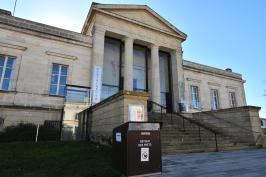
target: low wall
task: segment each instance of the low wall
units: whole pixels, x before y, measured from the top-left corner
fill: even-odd
[[[245,106],[241,107],[225,109],[195,113],[192,114],[193,119],[197,120],[214,129],[220,133],[223,134],[235,137],[236,138],[240,141],[243,142],[247,142],[251,145],[253,145],[257,144],[257,141],[259,137],[263,135],[263,132],[261,128],[261,124],[259,116],[259,113],[260,107],[248,106]]]
[[[13,106],[0,106],[0,118],[4,119],[4,123],[3,127],[6,127],[11,125],[15,125],[21,123],[43,124],[45,120],[61,121],[61,115],[62,109],[53,109],[37,107],[31,107],[15,106],[11,105]]]
[[[144,109],[144,121],[148,121],[147,114],[147,100],[149,96],[147,93],[134,92],[126,91],[122,91],[118,93],[95,105],[90,108],[87,131],[89,136],[90,140],[104,144],[111,143],[112,135],[113,128],[114,128],[124,123],[129,121],[129,105],[143,105]]]

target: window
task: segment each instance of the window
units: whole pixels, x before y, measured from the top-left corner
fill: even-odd
[[[103,71],[102,83],[101,94],[101,100],[103,100],[117,93],[122,86],[119,84],[123,84],[120,77],[121,69],[121,41],[113,39],[107,38],[105,38],[104,49]]]
[[[191,94],[192,108],[199,108],[199,96],[198,87],[196,86],[191,86]]]
[[[229,92],[229,103],[231,108],[236,107],[237,107],[236,98],[235,92]]]
[[[144,47],[136,45],[134,45],[133,50],[133,89],[134,91],[145,92],[147,89],[147,85],[146,80],[147,74],[146,70],[147,62],[147,49]]]
[[[161,101],[161,105],[166,106],[167,106],[167,103],[169,104],[170,101],[169,102],[168,96],[170,93],[169,72],[169,54],[164,52],[159,52],[159,60],[160,78],[160,85]]]
[[[57,64],[53,64],[52,67],[51,83],[50,86],[50,94],[53,95],[65,96],[66,92],[66,91],[65,87],[66,89],[67,73],[68,67],[64,65]]]
[[[15,59],[14,57],[0,55],[0,90],[11,90],[12,86],[12,82],[13,74]]]
[[[216,89],[211,89],[211,108],[212,110],[216,110],[219,109],[219,99],[218,90]]]

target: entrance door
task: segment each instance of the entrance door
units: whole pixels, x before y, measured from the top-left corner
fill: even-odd
[[[160,85],[161,101],[161,105],[165,106],[167,110],[168,113],[172,112],[172,100],[171,85],[170,76],[171,78],[170,71],[170,57],[168,53],[162,52],[160,50],[159,57],[160,75]]]

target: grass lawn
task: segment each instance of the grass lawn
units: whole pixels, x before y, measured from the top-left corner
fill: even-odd
[[[111,168],[111,147],[101,146],[88,142],[44,142],[42,143],[22,143],[0,144],[0,177],[117,177],[121,175]]]

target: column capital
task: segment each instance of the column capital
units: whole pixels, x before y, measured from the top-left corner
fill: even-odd
[[[99,25],[94,25],[93,28],[93,34],[97,33],[100,34],[105,34],[106,30],[106,29]]]
[[[183,53],[182,47],[177,47],[176,51],[177,51],[182,57]]]
[[[148,46],[152,49],[159,49],[159,46],[155,44],[151,44]]]
[[[131,37],[126,36],[122,38],[122,41],[127,42],[132,42],[130,41],[134,42],[134,39]]]

